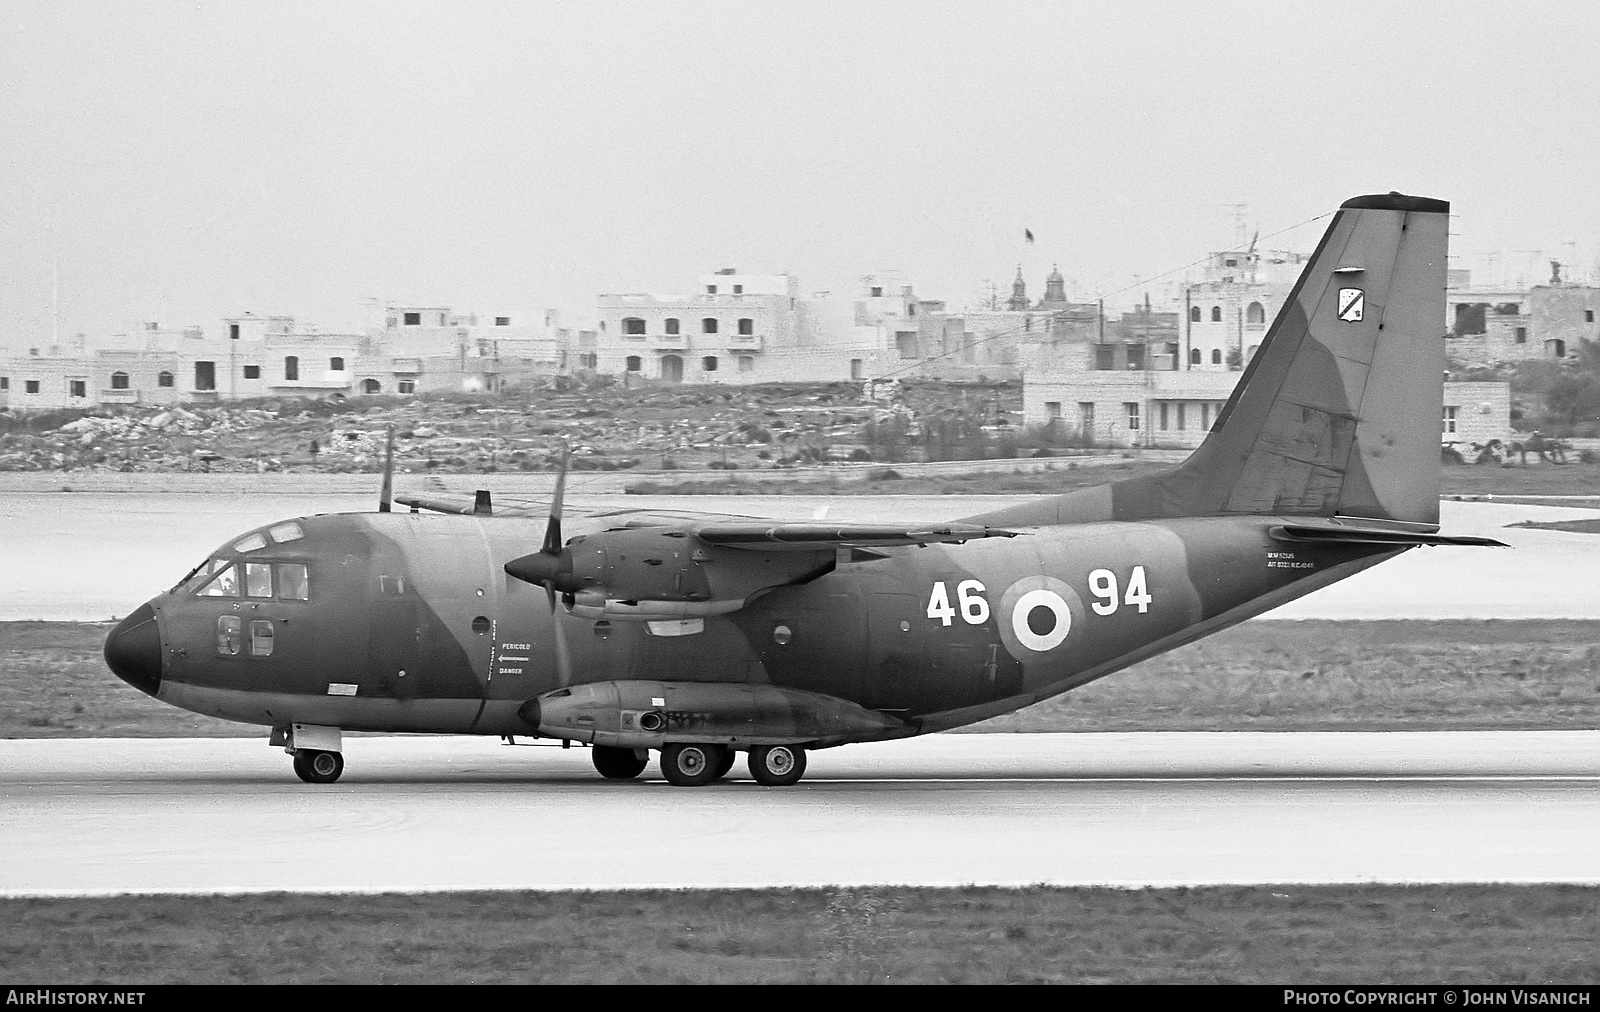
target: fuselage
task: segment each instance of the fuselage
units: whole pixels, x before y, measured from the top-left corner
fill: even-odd
[[[534,519],[395,513],[310,516],[249,532],[219,549],[187,579],[128,618],[108,640],[107,658],[120,676],[163,701],[205,714],[275,727],[299,723],[360,730],[532,735],[523,704],[559,686],[554,624],[562,623],[573,683],[644,680],[777,686],[823,694],[893,718],[908,735],[957,726],[1030,704],[1269,609],[1400,552],[1390,545],[1285,545],[1267,532],[1284,518],[1249,516],[1060,525],[1026,530],[1016,538],[879,550],[855,562],[847,551],[817,576],[759,592],[728,614],[654,621],[581,618],[559,602],[552,614],[544,590],[507,577],[503,564],[537,544],[545,525]]]

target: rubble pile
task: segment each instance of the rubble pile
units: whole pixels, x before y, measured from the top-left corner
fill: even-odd
[[[382,469],[388,430],[393,429],[396,469],[403,472],[467,473],[554,469],[563,443],[571,448],[573,470],[748,468],[873,458],[862,437],[891,418],[897,431],[915,431],[918,418],[946,415],[972,393],[953,393],[942,384],[900,385],[867,399],[858,383],[737,387],[651,387],[640,389],[541,390],[507,396],[373,397],[344,401],[270,400],[213,405],[123,406],[37,415],[0,411],[0,471],[81,470],[137,472],[208,471],[233,472],[374,472]],[[1020,409],[1020,387],[1010,386],[983,394],[1013,411]]]

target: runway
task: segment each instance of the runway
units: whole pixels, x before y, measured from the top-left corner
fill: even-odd
[[[606,783],[591,771],[586,750],[505,746],[492,738],[347,737],[345,778],[318,788],[295,780],[286,755],[257,739],[4,740],[0,748],[0,895],[727,887],[859,885],[1174,885],[1365,882],[1600,882],[1600,731],[1392,733],[953,734],[814,752],[806,781],[787,789],[761,789],[738,766],[729,782],[695,790],[669,787],[652,766],[638,782]]]

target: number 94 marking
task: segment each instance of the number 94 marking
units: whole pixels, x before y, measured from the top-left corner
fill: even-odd
[[[940,580],[933,584],[926,612],[927,619],[938,620],[943,626],[950,626],[958,613],[967,624],[980,625],[988,621],[991,607],[984,595],[986,588],[981,581],[969,579],[957,583],[955,603],[952,603],[946,583]],[[1115,573],[1108,569],[1094,569],[1089,575],[1089,589],[1093,598],[1091,608],[1097,615],[1108,616],[1115,613],[1121,605],[1136,607],[1140,615],[1148,612],[1153,596],[1148,592],[1145,566],[1135,566],[1129,575],[1125,590],[1119,597],[1119,582]]]

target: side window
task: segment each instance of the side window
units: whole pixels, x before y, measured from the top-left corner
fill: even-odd
[[[251,620],[250,625],[250,652],[253,656],[260,657],[271,656],[273,648],[273,625],[271,621],[265,620]]]
[[[248,597],[257,598],[272,598],[272,566],[267,563],[245,563],[245,592]]]
[[[218,654],[224,656],[236,656],[241,653],[243,644],[241,617],[234,615],[225,615],[218,617],[216,631],[216,644]]]
[[[308,586],[307,567],[302,564],[278,564],[278,594],[281,599],[303,601],[308,600]]]
[[[198,596],[238,598],[239,594],[237,567],[229,564],[198,592]]]

